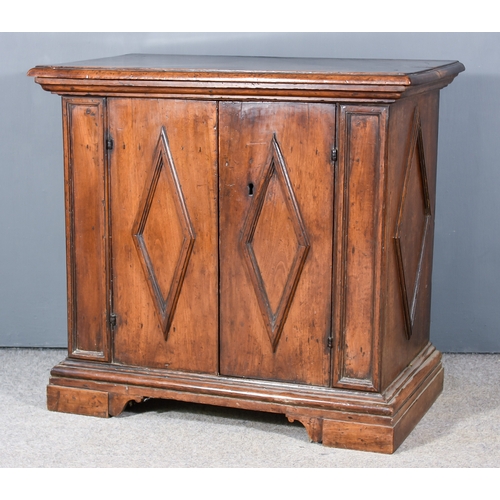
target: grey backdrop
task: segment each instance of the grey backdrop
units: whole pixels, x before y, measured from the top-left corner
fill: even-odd
[[[120,33],[0,33],[0,242],[0,346],[27,346],[66,347],[65,259],[63,193],[62,136],[59,97],[45,92],[25,74],[34,65],[74,61],[134,52],[160,53],[377,58],[457,59],[466,65],[466,71],[441,93],[439,158],[431,339],[444,352],[500,352],[500,300],[497,286],[500,282],[500,195],[499,147],[500,143],[500,33]]]

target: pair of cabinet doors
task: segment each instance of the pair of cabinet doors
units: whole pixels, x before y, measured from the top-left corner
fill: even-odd
[[[239,102],[125,98],[66,98],[64,104],[69,266],[70,351],[73,356],[135,366],[328,386],[331,378],[331,353],[334,222],[334,165],[332,158],[336,128],[335,104]]]

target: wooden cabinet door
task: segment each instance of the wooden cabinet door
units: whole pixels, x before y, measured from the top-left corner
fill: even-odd
[[[220,293],[220,373],[224,375],[286,381],[327,386],[330,382],[330,338],[331,332],[334,165],[331,160],[335,139],[335,106],[330,104],[225,102],[219,105],[219,133]]]
[[[218,373],[218,248],[217,225],[217,120],[216,103],[178,100],[118,98],[108,100],[109,135],[114,145],[109,154],[112,274],[112,310],[117,319],[113,332],[114,362],[140,366],[209,373]]]

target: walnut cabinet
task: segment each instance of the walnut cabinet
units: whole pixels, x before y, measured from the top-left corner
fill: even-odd
[[[130,401],[162,398],[281,413],[304,424],[311,440],[330,446],[393,453],[442,391],[443,373],[440,354],[429,341],[430,295],[435,197],[439,93],[464,67],[458,62],[127,55],[108,59],[33,68],[29,73],[46,90],[62,95],[66,207],[68,296],[68,358],[52,369],[47,395],[48,409],[104,417],[118,415]]]

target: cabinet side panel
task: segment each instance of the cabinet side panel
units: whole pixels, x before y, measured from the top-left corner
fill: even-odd
[[[439,92],[435,91],[399,101],[391,106],[389,125],[387,216],[386,246],[387,250],[387,307],[382,366],[382,390],[387,387],[429,342],[431,287],[432,259],[435,205]]]
[[[68,277],[69,351],[73,357],[104,360],[108,358],[108,309],[106,191],[106,181],[104,143],[104,99],[63,99],[66,178]]]
[[[371,390],[378,390],[378,348],[380,336],[380,287],[381,279],[384,182],[385,130],[387,113],[385,108],[354,106],[342,106],[340,118],[340,156],[339,160],[337,225],[339,238],[337,245],[338,326],[336,371],[335,386]]]

